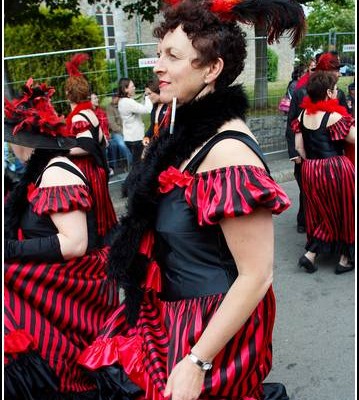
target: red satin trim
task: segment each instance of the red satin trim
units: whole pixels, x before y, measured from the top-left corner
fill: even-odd
[[[182,187],[189,186],[192,182],[194,178],[190,175],[188,171],[184,171],[183,173],[177,169],[171,166],[165,171],[164,171],[159,175],[158,180],[160,185],[158,190],[162,193],[168,193],[176,186]]]
[[[161,292],[161,276],[160,269],[156,261],[152,260],[147,267],[147,272],[146,279],[143,285],[143,288],[149,290],[153,290],[157,292]],[[147,231],[149,232],[145,233],[141,241],[139,249],[139,253],[146,255],[150,259],[152,258],[154,241],[154,235],[152,231]]]
[[[321,101],[314,103],[312,101],[308,96],[305,96],[300,106],[303,109],[305,109],[307,114],[314,114],[319,111],[323,111],[331,113],[336,112],[344,116],[350,116],[350,115],[345,107],[339,104],[339,99],[332,99]]]
[[[33,347],[34,341],[32,336],[23,330],[18,330],[11,332],[4,337],[4,353],[22,353],[30,351]]]
[[[123,366],[124,370],[133,382],[145,390],[146,389],[144,361],[144,354],[142,350],[143,338],[136,334],[132,334],[132,336],[120,336],[118,335],[111,338],[99,339],[95,341],[92,345],[87,348],[82,352],[77,360],[78,364],[82,365],[91,370],[94,370],[117,363]]]
[[[72,118],[80,112],[84,110],[89,110],[87,109],[93,110],[93,106],[91,102],[89,101],[85,101],[77,104],[74,109],[70,112],[66,118],[66,123],[68,132],[69,131],[71,131],[72,123]]]
[[[80,133],[84,132],[90,129],[91,128],[91,124],[89,122],[85,121],[75,121],[71,126],[71,134],[75,135],[76,136]]]

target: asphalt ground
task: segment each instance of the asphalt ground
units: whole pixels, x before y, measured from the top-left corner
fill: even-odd
[[[273,340],[273,363],[272,370],[266,380],[268,382],[280,382],[285,385],[290,400],[354,400],[358,398],[356,394],[356,305],[355,301],[356,285],[356,272],[352,271],[341,275],[334,275],[334,269],[339,257],[319,256],[317,262],[319,269],[315,274],[309,274],[297,266],[298,259],[303,254],[306,236],[296,232],[296,215],[298,208],[298,188],[293,176],[293,166],[287,158],[267,160],[274,179],[279,182],[292,201],[292,206],[279,216],[274,216],[275,234],[274,288],[277,301],[277,312]],[[125,201],[120,194],[120,182],[114,182],[120,178],[114,176],[110,189],[116,210],[121,215],[125,209]]]

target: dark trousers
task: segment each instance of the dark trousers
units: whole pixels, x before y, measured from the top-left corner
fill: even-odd
[[[304,200],[304,195],[302,189],[302,177],[301,170],[302,166],[301,162],[300,164],[295,163],[294,166],[294,175],[298,185],[299,189],[299,209],[297,215],[297,225],[305,227],[305,219]]]
[[[134,164],[140,161],[143,149],[142,141],[125,141],[126,146],[128,147],[132,154],[133,159],[132,160]]]

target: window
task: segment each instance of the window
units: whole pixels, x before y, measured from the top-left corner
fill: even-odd
[[[109,8],[105,9],[104,7],[101,11],[100,7],[97,7],[96,12],[96,19],[99,25],[102,27],[106,46],[115,46],[115,31],[113,14]],[[115,49],[106,49],[106,59],[115,59]]]

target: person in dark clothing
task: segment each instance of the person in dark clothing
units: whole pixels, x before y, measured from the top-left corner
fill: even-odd
[[[295,133],[295,140],[296,148],[302,158],[302,185],[306,210],[307,243],[305,247],[306,253],[299,258],[299,266],[305,268],[306,272],[312,273],[318,270],[315,261],[318,254],[327,253],[340,255],[340,259],[335,269],[335,274],[341,274],[354,269],[355,217],[355,181],[354,166],[345,153],[345,143],[354,144],[356,132],[354,119],[343,106],[339,105],[337,98],[337,85],[338,77],[333,73],[327,73],[323,71],[317,71],[310,77],[307,88],[308,95],[303,99],[302,106],[303,110],[298,118],[293,121],[292,128]]]
[[[304,72],[305,68],[302,64],[298,64],[300,65],[295,66],[291,75],[291,79],[287,87],[287,95],[288,93],[291,99],[292,97],[294,92],[299,79],[300,79]]]
[[[355,82],[353,82],[348,85],[348,87],[347,104],[348,110],[354,118],[355,116]]]
[[[150,145],[151,141],[157,139],[161,136],[169,132],[170,115],[171,109],[168,104],[162,103],[160,100],[160,96],[159,81],[157,77],[148,81],[145,86],[145,93],[149,98],[153,104],[153,106],[150,117],[150,125],[145,134],[144,138],[142,142],[144,147],[144,151],[141,157],[144,157],[147,150],[147,146]]]
[[[286,134],[286,138],[287,142],[289,159],[294,163],[294,175],[299,187],[299,209],[297,215],[297,229],[298,233],[305,233],[305,214],[302,189],[301,180],[301,164],[302,160],[295,148],[295,137],[291,125],[294,120],[299,116],[302,109],[300,105],[307,94],[306,85],[304,85],[295,90],[292,97],[287,119]],[[330,71],[335,73],[339,78],[340,74],[339,70],[340,64],[338,57],[330,52],[320,54],[316,67],[311,68],[309,72],[312,73],[319,70],[324,71]],[[337,97],[340,105],[347,107],[346,96],[342,90],[338,89],[338,93]]]

